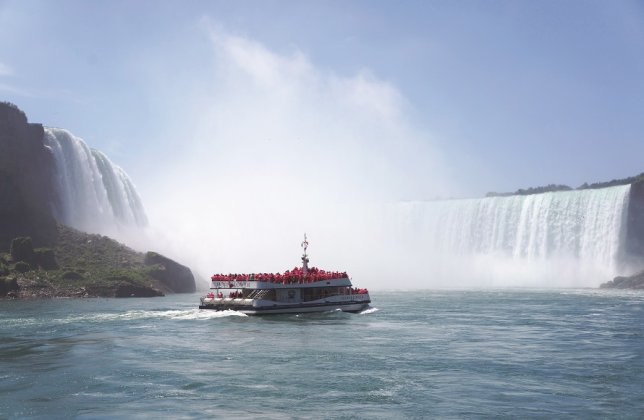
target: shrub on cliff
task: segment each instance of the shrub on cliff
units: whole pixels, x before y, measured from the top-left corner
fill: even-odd
[[[12,240],[11,244],[10,253],[13,261],[22,261],[33,265],[35,259],[35,255],[31,237],[17,237]]]
[[[75,271],[68,271],[64,273],[63,273],[61,277],[62,279],[67,280],[84,280],[84,279],[83,275]]]
[[[56,260],[55,254],[53,250],[49,248],[39,248],[34,251],[35,253],[35,261],[38,266],[45,270],[54,270],[59,268],[58,264]]]
[[[14,271],[21,273],[25,273],[31,270],[31,266],[27,263],[23,261],[19,261],[15,263],[14,267]]]

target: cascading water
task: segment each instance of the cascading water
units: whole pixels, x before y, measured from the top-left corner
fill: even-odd
[[[108,200],[112,207],[114,215],[117,220],[121,220],[130,225],[143,226],[147,225],[147,218],[142,203],[134,186],[125,172],[120,167],[113,165],[111,161],[101,152],[97,150],[92,150],[97,166],[101,174],[108,198]]]
[[[112,234],[123,228],[141,227],[147,225],[147,218],[141,201],[134,186],[125,172],[113,163],[101,152],[90,149],[84,141],[63,129],[45,128],[45,143],[53,152],[57,173],[56,183],[59,200],[54,205],[54,214],[59,222],[88,232]]]
[[[595,286],[619,274],[625,234],[625,225],[630,185],[602,189],[548,193],[533,195],[426,202],[411,202],[395,206],[393,217],[397,220],[392,234],[396,244],[404,247],[406,254],[415,258],[405,262],[416,271],[419,259],[428,275],[444,279],[455,279],[464,285]],[[434,284],[438,286],[458,286],[458,284]]]

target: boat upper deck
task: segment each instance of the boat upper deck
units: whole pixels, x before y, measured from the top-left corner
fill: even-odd
[[[211,289],[298,289],[321,288],[344,287],[351,287],[352,283],[346,272],[334,271],[328,271],[313,267],[308,266],[309,261],[307,253],[308,242],[305,233],[302,245],[304,252],[302,256],[302,267],[297,266],[290,270],[286,270],[284,273],[222,274],[215,274],[211,276]],[[356,289],[355,293],[364,294],[368,293],[366,289]]]

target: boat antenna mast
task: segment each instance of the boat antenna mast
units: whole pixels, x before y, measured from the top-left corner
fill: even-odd
[[[304,250],[304,252],[301,258],[303,263],[302,267],[303,275],[306,276],[308,272],[308,265],[309,259],[307,254],[307,250],[309,243],[308,244],[306,233],[304,235],[304,240],[301,244],[301,245]]]

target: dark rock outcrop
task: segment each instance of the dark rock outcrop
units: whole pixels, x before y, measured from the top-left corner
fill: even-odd
[[[102,284],[92,285],[85,288],[88,295],[95,296],[123,298],[132,297],[156,297],[165,295],[161,291],[151,286],[137,284],[136,281],[126,276],[117,276],[106,279],[113,285]]]
[[[114,297],[154,297],[163,296],[164,294],[160,291],[152,287],[141,286],[128,284],[121,284],[116,289]]]
[[[20,261],[25,262],[32,265],[35,261],[35,255],[34,251],[31,237],[16,237],[11,242],[10,253],[12,260],[16,262]]]
[[[37,266],[45,270],[54,270],[59,268],[55,255],[54,250],[49,248],[39,248],[34,250],[35,256],[35,262]]]
[[[67,271],[62,274],[61,279],[66,280],[85,280],[85,279],[82,274],[78,273],[74,271]]]
[[[625,249],[628,256],[637,258],[644,259],[644,181],[640,180],[631,184],[628,209],[627,213],[626,228]]]
[[[28,272],[31,270],[31,266],[27,263],[23,261],[17,261],[14,266],[13,271],[19,273],[23,273],[23,274]]]
[[[608,289],[644,289],[644,270],[632,276],[623,276],[615,277],[614,280],[602,284],[599,288]]]
[[[196,291],[196,287],[194,277],[190,269],[166,257],[155,252],[147,252],[144,261],[146,265],[151,266],[149,272],[152,277],[158,280],[177,293],[191,293]]]
[[[6,275],[10,272],[9,271],[8,261],[4,260],[1,256],[0,258],[0,276]]]
[[[16,278],[8,278],[0,277],[0,296],[6,296],[11,294],[15,294],[19,289],[19,286]]]

